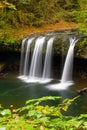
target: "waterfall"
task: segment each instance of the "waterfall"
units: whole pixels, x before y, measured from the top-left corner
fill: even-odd
[[[28,71],[29,61],[30,63],[29,58],[30,50],[30,46],[34,39],[34,37],[33,37],[29,39],[28,38],[26,51],[25,57],[24,66],[24,74],[25,76],[28,75]]]
[[[75,38],[70,38],[70,46],[68,50],[68,52],[66,58],[64,67],[62,76],[61,81],[61,83],[64,83],[68,81],[72,81],[72,77],[73,67],[73,61],[74,53],[74,49],[75,43],[79,40]]]
[[[21,79],[27,82],[38,82],[42,83],[46,82],[45,83],[50,81],[51,69],[51,61],[52,53],[52,49],[54,38],[54,37],[49,38],[49,37],[48,35],[49,40],[46,40],[46,36],[39,36],[39,38],[38,36],[36,40],[35,37],[31,37],[28,39],[27,37],[27,41],[25,38],[22,42],[21,53],[21,61],[20,68],[21,66],[21,71],[20,75],[22,75],[18,78],[22,78]],[[45,52],[44,50],[45,55],[45,59],[43,65],[42,63],[42,59],[43,49],[44,43],[46,43],[45,45],[47,46],[46,49],[46,54]],[[34,40],[35,46],[34,44],[33,54],[30,61],[30,49],[31,45],[33,42]]]
[[[49,34],[38,36],[35,35],[29,38],[28,37],[23,39],[22,41],[21,52],[20,70],[20,74],[19,78],[29,83],[29,82],[33,82],[46,83],[51,81],[51,67],[52,51],[54,40],[57,42],[59,42],[62,47],[62,40],[60,40],[60,38],[64,38],[63,39],[66,43],[69,40],[69,47],[66,58],[63,71],[62,74],[61,79],[59,84],[51,85],[50,84],[50,89],[56,89],[54,90],[65,89],[69,86],[73,84],[72,79],[73,69],[73,65],[74,49],[76,42],[84,37],[72,37],[69,39],[69,37],[64,37],[66,36],[62,33],[47,33]],[[31,44],[35,42],[32,55],[30,61],[30,52]],[[45,47],[46,45],[46,51],[44,51]],[[42,54],[45,54],[45,57],[43,58],[44,55]]]
[[[23,75],[24,64],[25,52],[25,45],[27,38],[25,38],[22,40],[21,49],[21,54],[20,67],[20,76]]]
[[[49,39],[47,43],[47,46],[46,53],[44,66],[42,79],[43,78],[50,78],[51,72],[51,61],[52,53],[52,49],[54,38],[55,37],[53,37]]]
[[[33,78],[34,77],[41,77],[42,65],[42,51],[45,40],[45,37],[38,37],[40,38],[36,38],[38,39],[36,40],[33,54],[31,63],[30,70],[29,77]]]
[[[74,49],[76,42],[80,39],[74,38],[70,38],[70,44],[67,54],[65,62],[63,71],[62,76],[60,83],[52,85],[46,86],[48,89],[55,90],[62,90],[67,89],[67,87],[71,86],[73,84],[72,80],[72,76],[73,64],[74,50]]]

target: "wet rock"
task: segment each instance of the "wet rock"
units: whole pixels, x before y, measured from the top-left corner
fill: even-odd
[[[2,63],[0,63],[0,72],[1,72],[6,68],[6,64]]]
[[[9,73],[0,73],[0,80],[2,78],[6,78],[8,74]]]
[[[82,94],[87,94],[87,88],[82,88],[84,89],[77,90],[77,93]]]

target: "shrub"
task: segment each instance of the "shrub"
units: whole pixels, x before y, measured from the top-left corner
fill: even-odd
[[[56,106],[41,105],[42,103],[43,102],[51,100],[56,101],[54,100],[58,100],[62,97],[52,96],[46,96],[48,97],[44,97],[37,99],[32,99],[27,101],[24,107],[22,107],[18,109],[14,109],[12,104],[11,107],[10,105],[11,109],[3,109],[0,105],[0,129],[2,128],[6,130],[50,130],[48,129],[55,130],[83,130],[87,129],[87,114],[81,114],[81,115],[77,117],[65,116],[62,113],[62,111],[67,111],[69,106],[73,103],[73,101],[77,99],[77,97],[76,97],[72,99],[66,99],[60,104],[59,104]]]

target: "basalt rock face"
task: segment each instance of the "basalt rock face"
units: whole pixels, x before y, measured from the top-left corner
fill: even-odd
[[[2,52],[0,52],[0,73],[1,75],[8,72],[9,71],[18,71],[19,70],[20,58],[20,52],[4,51]]]

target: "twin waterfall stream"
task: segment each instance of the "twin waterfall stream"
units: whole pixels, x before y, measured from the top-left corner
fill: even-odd
[[[56,35],[49,33],[49,34],[37,36],[36,35],[24,38],[22,41],[21,53],[20,70],[20,74],[19,78],[25,82],[30,83],[41,83],[45,84],[50,82],[54,79],[51,76],[51,71],[52,53],[53,45],[56,38],[58,34]],[[67,87],[73,84],[72,76],[73,70],[73,66],[74,48],[76,43],[78,42],[79,38],[71,36],[72,37],[68,37],[69,43],[66,44],[69,44],[68,52],[67,53],[62,74],[60,81],[60,83],[54,84],[53,84],[46,86],[49,89],[54,90],[58,90],[67,89]]]

